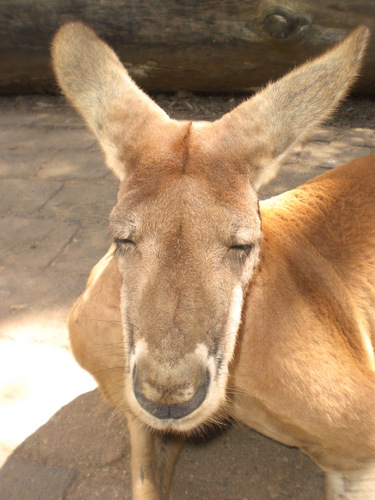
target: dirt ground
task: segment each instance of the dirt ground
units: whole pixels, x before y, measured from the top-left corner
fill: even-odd
[[[102,153],[83,123],[60,97],[35,97],[0,98],[0,421],[0,499],[43,499],[130,498],[129,442],[125,422],[101,401],[91,378],[78,367],[71,356],[66,328],[66,317],[75,299],[83,289],[90,269],[105,252],[109,244],[106,222],[108,214],[116,200],[117,182],[105,168]],[[181,454],[172,486],[172,499],[323,499],[323,475],[311,461],[297,450],[283,446],[239,425],[235,425],[205,441],[188,443]],[[341,107],[332,120],[317,131],[309,142],[294,151],[276,180],[262,190],[261,198],[273,196],[350,159],[375,152],[375,102],[368,99],[349,99]],[[197,96],[182,92],[173,96],[156,96],[156,100],[173,118],[215,120],[242,101],[243,97],[225,96]]]

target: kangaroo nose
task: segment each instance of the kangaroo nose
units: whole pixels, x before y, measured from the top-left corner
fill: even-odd
[[[152,383],[145,381],[141,383],[140,378],[137,373],[137,369],[135,369],[133,382],[134,386],[134,393],[137,400],[144,410],[159,419],[180,419],[190,414],[200,406],[206,398],[209,382],[209,375],[208,371],[201,376],[200,384],[197,389],[192,389],[194,387],[185,385],[182,391],[180,385],[175,391],[172,384],[169,386]],[[188,399],[181,401],[181,392],[187,394],[193,393],[193,396]],[[148,385],[152,385],[152,391],[148,391]],[[146,395],[152,394],[152,399]],[[172,402],[178,398],[179,402]]]

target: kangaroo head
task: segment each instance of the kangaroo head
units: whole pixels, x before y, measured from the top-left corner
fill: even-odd
[[[187,431],[213,419],[225,404],[228,367],[232,357],[240,323],[244,294],[260,259],[262,234],[257,192],[260,186],[275,176],[281,161],[291,148],[329,115],[344,96],[357,73],[368,36],[367,28],[359,28],[340,44],[320,58],[301,67],[257,94],[214,123],[183,122],[172,120],[135,85],[113,51],[88,28],[78,22],[64,26],[56,35],[53,45],[53,62],[59,83],[67,96],[81,113],[101,143],[109,166],[121,180],[118,201],[110,216],[110,229],[114,239],[119,270],[123,278],[121,310],[126,357],[124,397],[132,411],[147,424],[157,429]]]

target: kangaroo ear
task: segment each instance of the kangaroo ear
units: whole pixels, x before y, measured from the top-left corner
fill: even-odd
[[[126,168],[128,168],[135,153],[134,149],[139,148],[144,139],[149,138],[165,124],[171,121],[165,112],[136,86],[114,52],[87,27],[80,23],[71,23],[62,27],[55,36],[52,46],[52,58],[53,66],[58,82],[64,93],[83,117],[100,142],[106,155],[108,165],[121,180],[124,176]]]
[[[342,42],[319,58],[303,65],[276,82],[268,85],[265,89],[240,105],[217,121],[203,128],[201,134],[208,136],[212,150],[220,153],[221,161],[225,160],[239,169],[247,171],[253,188],[257,190],[275,176],[280,163],[291,148],[313,131],[315,127],[325,120],[333,111],[346,94],[357,76],[369,36],[369,30],[365,27],[359,27]]]

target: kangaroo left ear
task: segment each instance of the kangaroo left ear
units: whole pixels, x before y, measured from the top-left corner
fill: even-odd
[[[132,158],[137,151],[141,151],[145,144],[150,143],[154,135],[160,135],[160,129],[167,128],[172,121],[164,111],[137,87],[112,49],[97,37],[91,29],[79,22],[67,24],[60,29],[53,40],[52,49],[52,60],[55,73],[59,84],[66,96],[81,114],[98,139],[106,155],[107,164],[121,180],[132,166]]]
[[[253,187],[256,191],[276,175],[281,162],[292,147],[313,131],[315,127],[328,118],[347,93],[358,73],[370,33],[368,28],[362,26],[358,28],[339,44],[319,58],[296,69],[278,81],[269,85],[262,91],[251,98],[217,121],[202,128],[199,133],[207,137],[213,151],[220,151],[220,161],[224,161],[236,168],[247,173]]]

